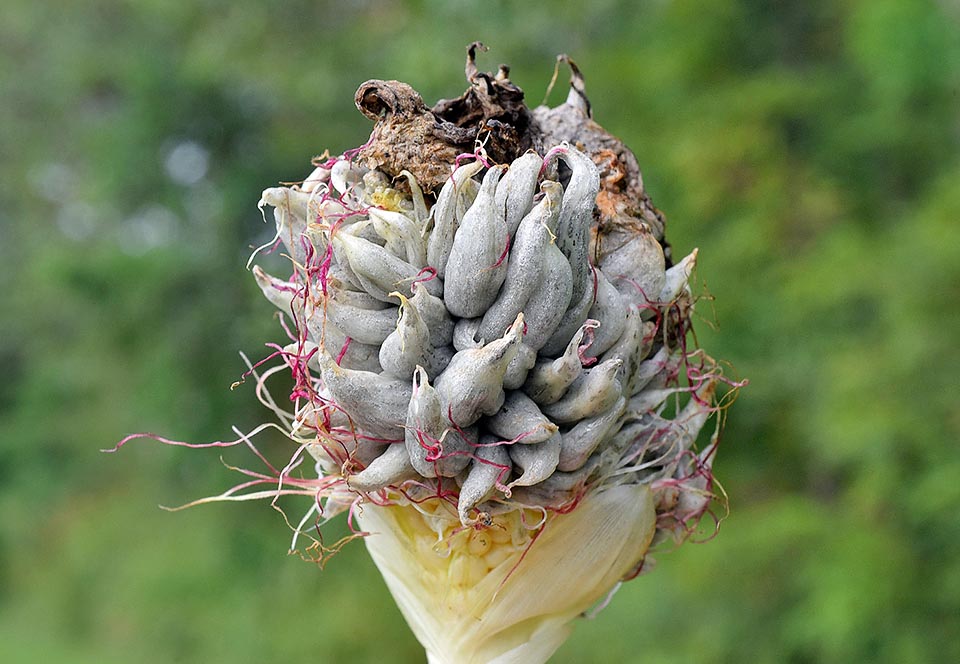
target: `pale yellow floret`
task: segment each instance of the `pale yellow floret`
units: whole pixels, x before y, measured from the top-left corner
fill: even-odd
[[[406,210],[403,204],[407,201],[407,197],[401,192],[395,189],[389,188],[379,188],[370,194],[370,199],[373,205],[380,207],[387,210],[399,212],[405,212]]]

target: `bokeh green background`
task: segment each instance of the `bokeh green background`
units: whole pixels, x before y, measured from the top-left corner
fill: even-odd
[[[700,304],[699,342],[752,381],[731,410],[716,471],[731,497],[732,513],[713,542],[660,553],[655,572],[625,586],[599,620],[582,622],[555,662],[960,662],[960,5],[932,0],[568,2],[560,3],[151,1],[4,2],[0,38],[0,662],[419,662],[423,659],[359,542],[350,546],[323,571],[287,553],[290,531],[268,504],[214,505],[171,514],[156,508],[220,491],[235,481],[215,453],[138,442],[113,456],[98,453],[128,432],[150,430],[184,440],[217,440],[269,418],[247,385],[228,389],[243,369],[237,350],[259,357],[281,332],[243,265],[251,246],[271,236],[255,207],[261,188],[305,176],[312,154],[360,145],[371,127],[353,108],[353,91],[367,78],[398,78],[414,84],[429,102],[461,93],[463,45],[478,38],[492,46],[481,68],[507,62],[532,103],[540,102],[558,52],[573,56],[585,72],[597,119],[634,148],[678,254],[701,247],[699,277],[716,300]],[[289,444],[268,433],[260,440],[276,459],[290,453]]]

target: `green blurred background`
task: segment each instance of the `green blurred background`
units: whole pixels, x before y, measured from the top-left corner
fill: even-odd
[[[6,1],[0,23],[0,592],[0,662],[423,662],[422,655],[358,542],[321,570],[287,553],[290,530],[268,504],[214,505],[171,514],[157,508],[221,491],[237,479],[219,463],[219,454],[137,442],[114,456],[98,453],[129,432],[148,430],[188,441],[216,440],[270,418],[255,402],[251,384],[228,389],[244,368],[236,351],[262,357],[265,343],[282,335],[244,266],[250,247],[271,237],[255,206],[262,188],[306,175],[311,155],[360,145],[371,126],[353,107],[353,92],[367,78],[399,78],[420,89],[428,103],[463,91],[463,46],[476,38],[490,45],[482,70],[506,61],[533,106],[543,97],[557,53],[568,52],[584,70],[597,119],[635,149],[678,256],[701,247],[699,276],[716,301],[700,303],[699,342],[751,381],[731,411],[716,471],[730,495],[732,513],[713,542],[661,553],[655,572],[627,585],[597,620],[582,622],[555,662],[960,662],[960,225],[960,6],[947,0],[693,1],[557,3],[455,2],[191,2],[95,0],[83,3]],[[289,444],[268,433],[260,439],[275,459],[290,453]]]

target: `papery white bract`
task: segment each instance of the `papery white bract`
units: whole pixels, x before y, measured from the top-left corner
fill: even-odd
[[[427,651],[430,662],[438,664],[535,664],[546,661],[570,634],[571,621],[599,601],[642,560],[656,531],[653,493],[644,485],[623,484],[587,494],[571,513],[541,513],[535,510],[517,510],[494,516],[489,526],[462,528],[456,513],[440,504],[384,507],[364,504],[356,516],[367,535],[365,543],[409,625]]]

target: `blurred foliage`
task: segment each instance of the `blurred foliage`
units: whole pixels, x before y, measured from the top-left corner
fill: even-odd
[[[281,331],[243,266],[250,248],[271,236],[254,205],[261,188],[308,173],[311,155],[361,144],[370,128],[351,103],[356,85],[369,78],[399,78],[416,86],[428,101],[461,93],[463,45],[477,38],[492,46],[483,68],[507,61],[532,104],[539,103],[558,52],[570,53],[585,72],[597,119],[634,148],[677,253],[701,246],[699,276],[715,299],[700,304],[699,342],[752,381],[730,413],[717,471],[731,497],[732,514],[711,544],[661,552],[657,571],[625,586],[599,620],[583,622],[556,662],[960,662],[960,494],[960,353],[960,5],[944,0],[697,1],[544,3],[410,1],[294,2],[115,0],[6,3],[0,30],[0,414],[0,660],[7,662],[420,662],[421,654],[358,542],[322,571],[285,553],[290,532],[278,514],[261,504],[207,506],[171,515],[156,508],[226,489],[234,479],[214,454],[139,442],[110,457],[97,452],[131,431],[149,430],[189,441],[215,440],[270,418],[255,402],[250,384],[228,389],[243,369],[237,350],[258,358]],[[269,433],[261,441],[278,459],[291,450]],[[335,523],[325,534],[333,541],[346,527]]]

